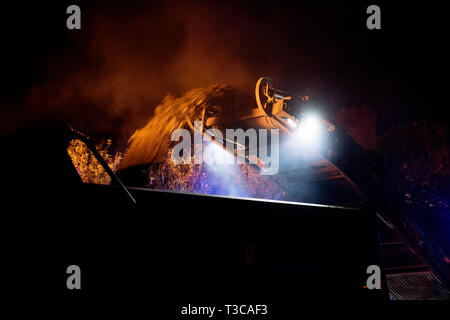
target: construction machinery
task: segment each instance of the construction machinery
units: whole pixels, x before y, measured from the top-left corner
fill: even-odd
[[[45,288],[50,296],[86,295],[92,297],[145,297],[157,307],[164,301],[188,301],[205,298],[221,303],[239,298],[246,303],[252,299],[262,299],[269,303],[282,301],[282,307],[296,306],[302,300],[360,300],[383,301],[390,298],[384,256],[395,257],[398,251],[420,254],[394,223],[405,219],[392,219],[381,192],[369,177],[363,152],[342,129],[319,118],[312,127],[304,108],[310,100],[273,88],[271,79],[261,78],[255,88],[256,107],[234,114],[213,115],[203,111],[200,132],[209,140],[209,131],[215,128],[255,128],[280,130],[280,163],[278,173],[268,176],[289,194],[291,201],[270,200],[155,190],[130,185],[109,168],[88,138],[76,131],[58,128],[27,128],[27,132],[5,141],[4,145],[15,157],[13,161],[18,170],[8,170],[7,185],[14,191],[9,200],[16,204],[14,215],[8,215],[8,226],[21,226],[14,231],[20,251],[13,251],[11,261],[17,261],[10,274],[20,273],[14,280],[14,290],[31,294],[35,288]],[[67,153],[67,148],[72,138],[83,141],[111,178],[111,185],[83,184]],[[82,270],[82,290],[75,292],[66,290],[67,267],[76,263]],[[381,290],[368,288],[369,266],[381,267]],[[431,280],[435,288],[437,276],[431,266],[426,270],[415,268],[412,277]],[[312,139],[320,135],[320,140],[312,145],[301,137],[303,126],[315,129]],[[396,298],[402,297],[401,284],[406,281],[403,268],[401,275],[391,277],[398,286],[394,290]],[[31,265],[40,277],[33,287],[23,276]],[[37,155],[32,163],[35,170],[28,170],[30,154]],[[430,266],[419,259],[414,262],[422,267]],[[30,137],[41,143],[29,144]],[[31,181],[33,185],[23,186],[24,181]],[[400,249],[386,250],[400,244]],[[388,238],[387,233],[394,233],[395,237]],[[438,288],[446,296],[445,288]],[[189,119],[191,123],[200,119]]]

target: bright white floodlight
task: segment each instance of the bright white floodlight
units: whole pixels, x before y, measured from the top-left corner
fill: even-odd
[[[314,116],[306,116],[300,121],[299,126],[296,132],[297,137],[303,142],[309,145],[317,143],[320,133],[320,125],[321,123],[318,117]]]

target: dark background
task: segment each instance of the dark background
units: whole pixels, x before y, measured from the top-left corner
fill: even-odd
[[[446,45],[448,39],[445,11],[441,3],[377,2],[274,1],[270,2],[196,1],[62,1],[58,3],[39,2],[2,5],[0,22],[2,75],[0,84],[1,132],[7,135],[22,127],[48,118],[67,121],[93,135],[104,135],[125,139],[148,119],[153,109],[166,94],[181,94],[192,88],[218,83],[228,83],[251,93],[257,78],[264,75],[273,78],[277,87],[301,93],[308,89],[322,107],[337,108],[345,106],[368,104],[378,112],[378,129],[381,130],[404,121],[425,119],[436,120],[446,125],[448,49]],[[81,8],[82,30],[66,29],[66,7],[77,3]],[[381,30],[367,30],[366,25],[366,7],[375,3],[381,7]]]

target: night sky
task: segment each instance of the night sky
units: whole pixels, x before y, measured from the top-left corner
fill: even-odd
[[[354,105],[371,105],[379,114],[380,129],[409,120],[432,119],[446,124],[447,104],[448,34],[444,8],[438,4],[406,2],[396,4],[380,2],[349,2],[295,1],[286,2],[180,1],[59,1],[55,3],[40,1],[30,4],[2,5],[0,24],[2,47],[2,74],[0,88],[0,101],[2,112],[2,134],[9,134],[21,126],[50,117],[71,122],[88,131],[126,136],[148,119],[153,109],[166,94],[181,94],[190,89],[217,83],[228,83],[251,93],[257,78],[264,75],[273,78],[279,88],[301,93],[308,88],[320,105],[333,109]],[[66,7],[71,4],[79,4],[82,12],[82,30],[66,29]],[[367,30],[366,25],[366,7],[375,3],[381,7],[382,30]]]

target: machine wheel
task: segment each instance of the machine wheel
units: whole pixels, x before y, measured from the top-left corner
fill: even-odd
[[[268,117],[272,117],[272,109],[274,100],[273,83],[272,79],[265,77],[261,77],[257,82],[255,89],[255,95],[257,104],[259,109],[263,111]]]

